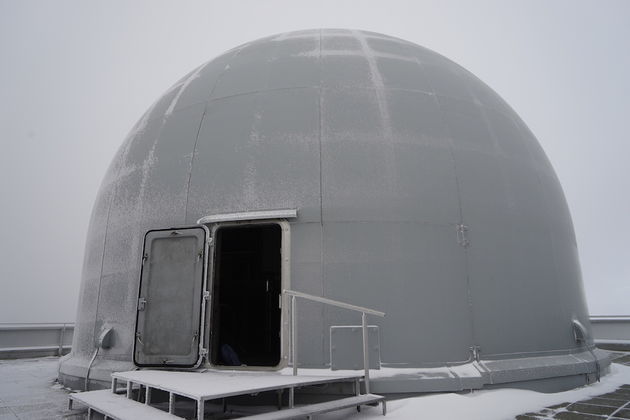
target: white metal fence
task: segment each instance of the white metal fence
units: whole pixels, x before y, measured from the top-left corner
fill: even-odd
[[[297,307],[296,298],[299,298],[361,313],[362,315],[362,345],[364,376],[364,382],[366,394],[370,394],[370,382],[369,369],[370,371],[367,320],[367,314],[384,317],[385,313],[383,312],[330,299],[312,295],[292,290],[284,289],[282,293],[283,297],[290,297],[291,329],[291,362],[293,370],[293,375],[296,376],[298,371],[298,352],[297,339],[298,335],[297,316]],[[294,396],[294,389],[292,388],[289,395],[289,405],[293,408]]]
[[[48,356],[65,354],[69,352],[71,348],[74,329],[74,323],[0,323],[0,359],[11,359]]]
[[[593,336],[597,347],[613,350],[630,350],[630,315],[618,316],[590,316]]]

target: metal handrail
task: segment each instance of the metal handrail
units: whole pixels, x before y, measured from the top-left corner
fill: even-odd
[[[381,317],[385,316],[384,312],[379,311],[365,307],[350,304],[322,297],[312,295],[288,289],[284,289],[283,294],[290,296],[300,297],[305,299],[330,305],[346,309],[364,313],[374,315]]]
[[[71,322],[50,322],[28,323],[8,323],[0,322],[0,331],[17,330],[42,329],[49,329],[70,328],[74,327],[75,324]]]
[[[591,315],[590,317],[590,321],[591,323],[602,322],[626,322],[630,321],[630,315]]]
[[[293,371],[293,375],[296,376],[298,372],[297,353],[297,321],[296,298],[301,298],[308,300],[362,313],[363,358],[365,389],[366,393],[370,394],[369,375],[369,356],[368,347],[367,318],[367,314],[384,317],[385,313],[377,310],[350,304],[318,296],[308,294],[288,289],[283,289],[282,296],[290,296],[291,300],[291,355]],[[293,401],[293,391],[289,394],[291,406]]]

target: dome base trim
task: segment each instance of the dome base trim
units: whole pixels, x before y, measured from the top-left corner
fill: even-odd
[[[597,362],[602,376],[609,373],[611,360],[608,352],[598,349],[593,349],[596,361],[589,351],[558,356],[550,356],[474,362],[460,366],[424,369],[410,369],[384,368],[371,372],[371,391],[380,394],[408,394],[434,392],[459,392],[469,390],[505,387],[533,390],[540,392],[558,392],[593,383],[597,380]],[[60,363],[59,380],[65,386],[71,389],[82,390],[89,360],[78,356],[66,356]],[[111,373],[133,369],[133,365],[129,362],[97,359],[90,375],[90,389],[107,388],[111,382]],[[324,369],[311,369],[303,368],[303,372],[312,370],[314,374],[321,373]]]
[[[610,358],[608,353],[594,348],[592,356],[590,351],[562,355],[482,361],[450,368],[442,368],[419,370],[415,372],[390,375],[395,369],[386,369],[376,377],[372,377],[372,391],[381,394],[439,392],[448,392],[501,387],[510,387],[534,390],[540,392],[558,392],[595,382],[599,363],[600,375],[604,375],[610,372]]]
[[[84,357],[70,353],[60,360],[58,378],[60,383],[69,389],[83,391],[85,384],[85,379],[90,361],[90,357]],[[114,372],[130,370],[136,368],[131,361],[123,361],[103,359],[97,356],[90,370],[89,387],[90,390],[103,389],[108,388],[111,384],[111,374]]]

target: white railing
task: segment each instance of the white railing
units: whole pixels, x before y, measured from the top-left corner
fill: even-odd
[[[293,375],[297,375],[298,371],[297,320],[297,313],[296,298],[299,298],[332,306],[357,312],[361,312],[362,316],[363,361],[365,390],[368,395],[370,393],[369,374],[369,353],[367,323],[367,314],[371,315],[384,317],[386,313],[372,309],[304,293],[292,290],[284,289],[282,295],[290,297],[291,303],[290,307],[291,323],[291,358],[293,370]],[[290,400],[294,399],[290,393]]]
[[[630,350],[630,315],[610,315],[606,316],[600,315],[590,317],[593,337],[597,346],[602,348],[614,350]]]
[[[0,359],[10,358],[10,359],[30,357],[35,357],[55,355],[61,355],[69,351],[71,347],[74,329],[74,323],[0,323]]]

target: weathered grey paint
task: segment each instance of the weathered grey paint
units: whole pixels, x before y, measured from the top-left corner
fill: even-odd
[[[362,335],[362,325],[330,326],[330,368],[333,370],[363,370]],[[370,369],[380,369],[380,347],[378,326],[368,326],[369,362]]]
[[[99,330],[106,325],[115,329],[115,344],[100,352],[92,375],[130,368],[143,235],[147,230],[190,225],[206,215],[280,209],[298,209],[298,218],[291,220],[291,289],[382,310],[388,317],[369,321],[379,327],[382,366],[397,367],[439,367],[471,361],[475,352],[483,360],[502,360],[496,369],[507,382],[592,373],[596,367],[584,344],[576,344],[571,330],[574,318],[590,329],[571,218],[558,179],[537,140],[517,114],[491,89],[469,72],[441,55],[409,42],[370,32],[342,30],[307,30],[268,37],[236,48],[204,64],[179,81],[152,106],[132,130],[109,168],[94,207],[87,242],[75,337],[71,356],[61,364],[61,375],[67,382],[82,376]],[[300,360],[303,366],[324,367],[330,364],[329,326],[359,324],[356,315],[306,302],[300,306]],[[535,368],[520,361],[539,355],[540,366],[550,363],[564,367],[531,375]],[[425,389],[417,375],[390,387],[398,391]],[[462,387],[462,381],[444,381],[445,390]]]

